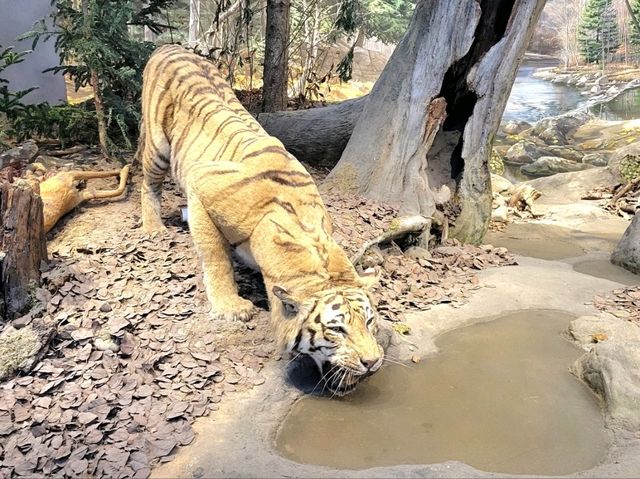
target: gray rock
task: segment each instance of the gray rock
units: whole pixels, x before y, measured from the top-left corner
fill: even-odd
[[[636,213],[632,221],[614,250],[611,256],[611,262],[636,274],[640,274],[640,214]]]
[[[492,191],[495,193],[502,193],[508,191],[513,187],[513,183],[507,179],[499,175],[491,173],[491,177]]]
[[[14,162],[23,163],[29,163],[38,155],[38,145],[32,140],[26,141],[20,146],[8,150],[0,155],[0,168]]]
[[[585,153],[580,152],[573,148],[566,146],[556,145],[552,145],[547,147],[548,151],[552,154],[549,156],[554,156],[563,158],[577,162],[581,162]]]
[[[617,96],[620,92],[620,89],[616,86],[615,85],[606,90],[606,95],[609,97],[613,97]]]
[[[598,318],[586,316],[572,321],[569,331],[587,352],[572,367],[572,372],[587,384],[605,400],[607,414],[612,423],[634,432],[640,429],[640,328],[633,324],[616,318]],[[595,334],[599,338],[597,343],[593,342]]]
[[[523,140],[511,146],[504,156],[504,162],[515,165],[525,165],[533,162],[541,156],[549,155],[548,151],[539,147],[533,143],[528,141]]]
[[[549,145],[565,145],[568,141],[568,136],[574,132],[579,127],[589,121],[592,117],[589,113],[583,112],[575,112],[567,114],[543,119],[537,122],[532,129],[531,134],[537,136]]]
[[[558,173],[563,173],[583,170],[592,167],[591,165],[575,162],[564,158],[549,156],[544,156],[530,164],[521,166],[520,171],[525,174],[532,176],[549,176]]]
[[[506,205],[502,205],[492,211],[491,215],[491,219],[494,221],[506,223],[509,221],[508,218],[508,209]]]
[[[607,166],[609,160],[604,153],[589,153],[582,158],[583,163],[592,165],[598,167]]]
[[[502,127],[503,131],[507,134],[512,135],[516,135],[526,130],[531,129],[532,125],[525,121],[510,121]]]

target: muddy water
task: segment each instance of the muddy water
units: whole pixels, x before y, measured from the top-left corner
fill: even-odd
[[[592,233],[568,229],[553,225],[537,223],[510,223],[504,232],[489,231],[482,242],[496,246],[505,247],[515,254],[549,260],[557,260],[579,256],[592,251],[612,251],[619,240],[621,233],[596,232]]]
[[[626,270],[611,263],[607,259],[601,260],[590,260],[580,261],[573,264],[573,269],[578,272],[628,285],[635,285],[640,284],[640,275],[636,275]]]
[[[276,438],[277,449],[290,460],[342,468],[359,469],[387,465],[436,463],[451,460],[461,461],[482,470],[516,474],[565,474],[593,467],[605,457],[608,440],[600,410],[590,391],[569,373],[568,367],[582,353],[559,335],[573,317],[561,312],[540,310],[516,312],[487,323],[471,326],[444,335],[436,342],[442,352],[411,367],[388,365],[362,385],[353,395],[341,400],[308,396],[299,401],[285,420]]]

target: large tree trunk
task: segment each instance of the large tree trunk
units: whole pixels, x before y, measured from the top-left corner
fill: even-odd
[[[289,152],[298,158],[312,165],[333,168],[339,160],[351,136],[354,126],[359,118],[367,98],[363,97],[326,107],[286,112],[264,113],[258,115],[258,120],[268,133],[281,140]]]
[[[290,0],[267,0],[267,21],[265,46],[263,100],[262,110],[267,113],[286,109],[287,103],[287,73],[288,56]]]
[[[43,212],[43,204],[38,194],[30,186],[2,182],[0,188],[0,319],[7,321],[26,311],[30,307],[31,297],[30,291],[34,284],[39,286],[41,262],[47,260],[46,242],[44,229]]]
[[[398,204],[403,213],[433,214],[437,204],[450,198],[462,208],[451,233],[460,239],[473,242],[481,241],[490,217],[491,205],[490,176],[488,166],[492,138],[497,129],[519,65],[545,0],[422,0],[417,6],[408,32],[395,51],[372,91],[340,161],[328,177],[327,186],[362,194],[383,201]]]

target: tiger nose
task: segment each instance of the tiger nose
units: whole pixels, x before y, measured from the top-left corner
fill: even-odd
[[[375,364],[378,362],[378,358],[368,359],[361,358],[361,362],[364,367],[368,370],[369,370],[376,365]]]

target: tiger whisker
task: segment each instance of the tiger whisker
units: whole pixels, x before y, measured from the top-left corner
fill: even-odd
[[[348,374],[350,374],[351,373],[347,370],[344,370],[344,372],[339,382],[337,387],[336,387],[332,396],[332,399],[338,391],[340,391],[343,382]]]
[[[337,375],[341,370],[342,369],[337,369],[330,377],[325,380],[321,393],[322,394],[324,394],[324,392],[327,387],[331,382]]]
[[[385,361],[395,364],[411,369],[413,367],[402,362],[394,360],[387,358],[382,358],[384,362]]]
[[[332,371],[337,370],[335,369],[339,367],[336,363],[324,374],[321,377],[315,386],[311,393],[312,394],[323,380],[325,380],[325,387],[330,378],[325,379]],[[321,392],[321,395],[324,391],[324,386]]]
[[[298,358],[302,353],[303,352],[298,352],[298,354],[297,354],[286,363],[285,367],[289,366],[292,362]]]

